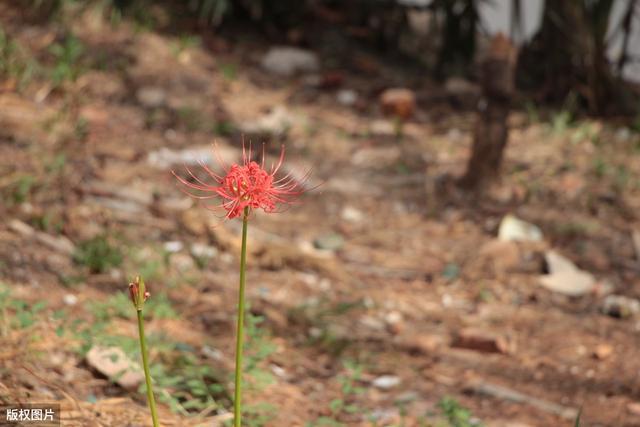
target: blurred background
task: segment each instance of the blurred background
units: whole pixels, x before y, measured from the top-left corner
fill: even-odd
[[[582,426],[639,426],[640,242],[640,6],[636,0],[347,0],[21,0],[0,2],[0,334],[0,396],[2,403],[61,403],[63,426],[150,426],[138,362],[135,315],[127,296],[127,284],[137,274],[144,276],[152,294],[145,311],[152,366],[164,426],[222,426],[230,423],[240,223],[222,220],[183,193],[171,173],[207,180],[199,161],[219,170],[212,142],[225,162],[239,161],[243,142],[264,146],[268,165],[286,147],[283,174],[290,173],[309,191],[296,204],[278,214],[255,213],[249,229],[248,318],[246,374],[247,426],[365,426],[496,427],[573,426],[580,410]]]

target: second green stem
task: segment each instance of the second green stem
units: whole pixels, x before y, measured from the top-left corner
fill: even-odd
[[[146,346],[146,340],[144,331],[142,310],[138,308],[137,315],[140,342],[141,352],[145,377],[147,394],[148,402],[152,418],[153,426],[155,427],[159,427],[158,417],[155,402],[149,368],[148,358]]]
[[[235,371],[234,413],[234,427],[241,427],[241,403],[242,381],[243,357],[244,326],[245,296],[245,277],[246,263],[247,241],[247,235],[249,208],[245,207],[243,215],[242,242],[241,249],[240,271],[239,296],[237,320],[236,352]]]

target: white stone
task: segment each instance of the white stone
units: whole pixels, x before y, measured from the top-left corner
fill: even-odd
[[[383,375],[373,380],[372,385],[377,388],[385,390],[393,388],[397,386],[401,383],[401,379],[399,377],[391,375]]]
[[[519,219],[509,213],[502,220],[499,227],[498,235],[498,239],[505,241],[541,241],[543,237],[541,230],[535,225]]]

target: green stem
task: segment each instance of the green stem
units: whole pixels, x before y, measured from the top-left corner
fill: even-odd
[[[243,354],[245,297],[245,277],[246,263],[247,241],[247,235],[249,208],[245,207],[243,215],[243,223],[240,268],[239,299],[238,305],[237,322],[236,350],[235,373],[234,410],[234,427],[241,427],[241,402],[242,380]]]
[[[140,345],[141,351],[146,384],[148,402],[152,418],[153,427],[159,427],[158,417],[155,402],[152,386],[147,353],[143,322],[142,309],[137,310],[137,315]]]

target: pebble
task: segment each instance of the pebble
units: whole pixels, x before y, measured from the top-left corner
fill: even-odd
[[[191,247],[191,254],[196,257],[203,258],[211,258],[215,257],[218,253],[218,249],[212,246],[202,244],[198,243],[194,243]]]
[[[362,222],[364,218],[364,213],[361,211],[351,206],[345,206],[341,212],[341,218],[346,221],[356,223]]]
[[[627,411],[632,414],[640,417],[640,402],[631,402],[627,404]]]
[[[604,300],[602,306],[602,312],[612,317],[619,318],[628,318],[637,315],[640,311],[640,301],[625,296],[617,295],[609,295]]]
[[[380,389],[387,390],[393,388],[397,386],[401,383],[401,379],[397,376],[391,375],[384,375],[373,379],[372,384],[373,386]]]
[[[492,353],[500,353],[505,354],[514,352],[515,343],[509,340],[505,337],[496,333],[478,328],[467,328],[458,332],[452,342],[452,347],[462,348],[481,352]]]
[[[164,243],[164,250],[170,253],[174,253],[178,252],[182,250],[184,246],[182,242],[178,241],[169,241]]]
[[[338,250],[342,248],[344,244],[344,238],[341,234],[334,233],[322,235],[317,237],[313,242],[314,247],[318,249],[332,251]]]
[[[135,363],[118,347],[105,347],[93,346],[86,355],[86,363],[125,389],[130,390],[135,390],[144,379],[141,368]]]
[[[158,87],[149,86],[147,87],[141,87],[136,93],[136,97],[140,104],[148,108],[156,108],[160,107],[164,105],[166,101],[166,94],[163,89]]]
[[[522,220],[508,213],[501,221],[498,232],[498,239],[505,241],[542,241],[543,235],[539,227],[535,225]]]
[[[613,354],[614,350],[614,349],[611,345],[607,344],[600,344],[596,346],[596,347],[593,354],[596,359],[603,360],[608,358]]]
[[[356,103],[358,99],[358,95],[354,90],[346,89],[338,91],[336,97],[339,104],[346,106],[352,106]]]
[[[69,305],[67,306],[72,306],[76,305],[78,301],[78,297],[76,295],[72,294],[66,294],[63,296],[63,300],[64,304]]]
[[[294,47],[285,46],[271,47],[262,58],[261,65],[264,69],[270,73],[281,76],[289,77],[302,72],[316,72],[319,68],[319,61],[317,55],[310,51]]]
[[[409,118],[414,114],[416,106],[416,101],[415,94],[411,90],[404,88],[391,88],[384,91],[380,96],[380,103],[383,114],[405,120]]]

